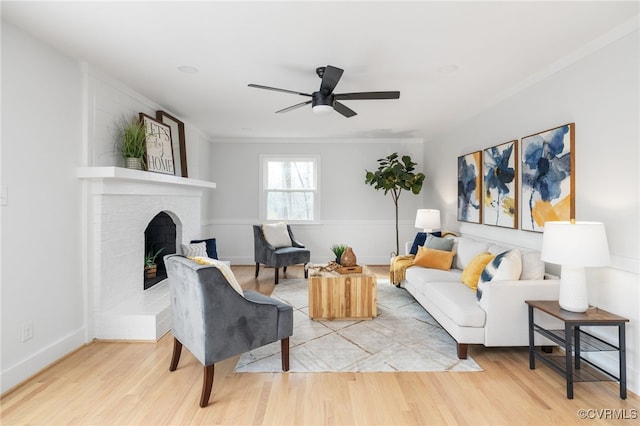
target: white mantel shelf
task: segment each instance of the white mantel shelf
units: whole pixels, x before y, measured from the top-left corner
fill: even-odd
[[[77,171],[77,177],[85,179],[90,179],[117,180],[141,183],[147,183],[168,184],[180,186],[208,189],[216,189],[216,184],[212,182],[164,174],[117,167],[80,167]]]

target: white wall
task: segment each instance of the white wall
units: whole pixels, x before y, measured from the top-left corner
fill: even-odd
[[[95,337],[89,323],[90,273],[87,269],[88,195],[76,173],[79,166],[123,166],[123,161],[115,149],[118,119],[144,112],[154,117],[157,109],[166,109],[89,66],[70,58],[4,21],[2,25],[2,193],[8,192],[8,205],[0,207],[2,240],[1,279],[2,330],[0,368],[2,393]],[[209,174],[208,161],[209,145],[200,130],[185,122],[189,177],[206,180]],[[22,343],[21,326],[28,321],[33,321],[34,338]],[[201,217],[209,217],[209,203],[203,203]]]
[[[627,354],[629,386],[636,394],[640,392],[640,278],[640,209],[639,152],[640,104],[639,37],[637,29],[631,33],[459,125],[454,130],[425,144],[425,167],[436,178],[428,181],[430,192],[436,194],[446,228],[466,234],[481,236],[539,249],[542,234],[460,222],[456,221],[457,171],[456,161],[458,156],[571,122],[576,123],[576,195],[576,216],[578,220],[601,221],[605,223],[612,260],[611,268],[590,269],[588,273],[590,303],[630,319],[627,329]],[[608,338],[615,342],[618,337],[609,329]],[[616,361],[612,357],[604,362],[615,365]]]
[[[206,230],[209,235],[217,238],[219,256],[236,264],[254,264],[252,224],[259,224],[259,174],[261,154],[312,154],[320,156],[321,219],[317,225],[293,225],[295,236],[311,249],[311,263],[332,261],[331,244],[342,243],[352,246],[360,263],[379,264],[388,264],[391,251],[395,251],[395,215],[394,204],[390,195],[365,184],[365,170],[375,171],[378,167],[377,160],[397,151],[401,155],[409,155],[417,164],[416,171],[423,171],[422,156],[422,139],[308,139],[298,140],[218,139],[213,141],[210,158],[211,178],[218,186],[212,197],[211,215]],[[399,201],[400,235],[401,251],[404,240],[415,237],[414,221],[416,209],[422,207],[422,196],[403,191]]]
[[[2,186],[8,189],[8,205],[1,207],[2,244],[1,285],[2,326],[1,375],[2,392],[84,343],[83,293],[81,255],[81,184],[75,177],[75,169],[80,164],[82,129],[82,82],[80,68],[77,62],[59,54],[8,24],[2,21]],[[21,325],[33,320],[33,339],[21,342]]]

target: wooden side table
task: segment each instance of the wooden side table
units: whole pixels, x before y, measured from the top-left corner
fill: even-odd
[[[567,390],[567,399],[573,399],[573,383],[579,381],[597,381],[612,380],[619,381],[620,387],[620,399],[627,399],[626,382],[625,324],[630,320],[597,308],[590,309],[584,313],[577,313],[564,310],[559,306],[558,301],[525,301],[528,305],[529,331],[529,351],[530,369],[535,369],[535,358],[539,359],[566,376]],[[595,351],[617,351],[619,355],[619,378],[581,356],[582,352],[593,352]],[[565,357],[549,356],[534,350],[534,335],[535,331],[565,348]],[[581,329],[582,326],[618,326],[618,346],[609,343]],[[560,320],[564,323],[564,329],[556,330],[549,330],[535,323],[534,314],[535,308]]]

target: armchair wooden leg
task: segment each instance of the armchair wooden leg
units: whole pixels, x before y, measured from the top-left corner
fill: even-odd
[[[274,268],[275,270],[275,284],[278,284],[279,282],[279,268],[278,267]]]
[[[282,366],[282,370],[285,371],[289,371],[289,337],[287,337],[281,340],[281,350]]]
[[[256,263],[255,276],[257,279],[259,272],[259,263]]]
[[[207,407],[210,397],[213,383],[214,379],[214,364],[208,366],[204,366],[204,371],[203,384],[200,403],[200,407]]]
[[[169,370],[174,372],[177,368],[178,363],[180,358],[182,347],[182,343],[178,341],[178,339],[174,337],[174,344],[173,353],[171,361]]]

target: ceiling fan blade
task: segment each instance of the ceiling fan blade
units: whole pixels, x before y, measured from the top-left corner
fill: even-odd
[[[282,113],[286,112],[302,107],[302,106],[310,104],[312,102],[311,100],[296,104],[278,111],[275,112],[278,113]]]
[[[303,93],[290,90],[277,88],[266,86],[255,84],[248,84],[249,87],[257,88],[262,89],[275,91],[280,92],[288,93],[311,97],[311,94]]]
[[[334,94],[335,99],[346,100],[362,100],[385,99],[399,99],[400,95],[400,91],[380,91],[378,92],[366,92],[350,93]]]
[[[339,81],[344,71],[342,69],[328,65],[325,68],[320,88],[320,92],[326,95],[332,93]]]
[[[357,113],[341,103],[336,101],[333,106],[335,110],[336,111],[344,116],[348,118],[357,115]]]

